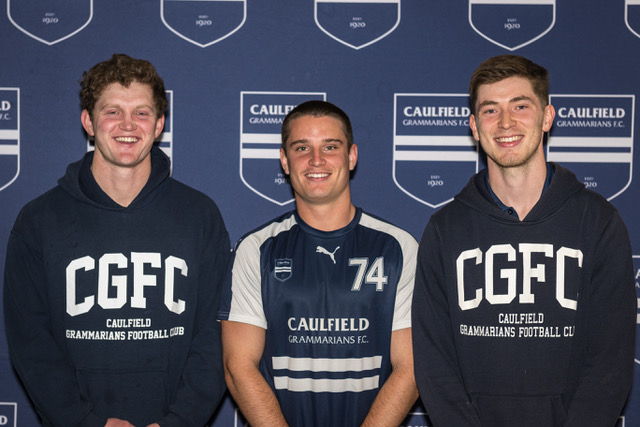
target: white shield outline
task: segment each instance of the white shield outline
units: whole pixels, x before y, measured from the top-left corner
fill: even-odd
[[[628,21],[628,14],[629,6],[640,6],[640,0],[625,0],[625,13],[624,15],[625,23],[627,27],[635,36],[640,37],[640,33],[639,33],[631,27],[631,26]]]
[[[7,14],[8,18],[13,25],[18,29],[30,37],[38,41],[50,46],[73,36],[83,30],[91,21],[93,17],[93,0],[89,0],[90,10],[89,17],[87,21],[80,27],[65,36],[58,39],[50,42],[39,37],[31,33],[22,27],[17,23],[13,19],[11,15],[11,0],[7,0]]]
[[[295,198],[280,202],[264,194],[248,183],[245,179],[243,171],[243,159],[248,158],[275,159],[280,160],[279,153],[281,142],[280,133],[276,134],[256,134],[244,132],[244,95],[294,95],[321,96],[323,100],[326,100],[326,92],[300,92],[256,91],[240,91],[240,138],[239,173],[241,180],[246,187],[261,197],[277,205],[284,206],[295,201]],[[271,144],[275,148],[258,150],[249,148],[243,148],[243,143],[252,143]]]
[[[532,43],[544,36],[554,27],[556,19],[556,0],[469,0],[469,10],[468,17],[469,23],[473,30],[487,40],[509,51],[513,51]],[[517,5],[553,5],[553,18],[549,27],[537,36],[524,43],[523,43],[512,48],[500,43],[484,34],[473,24],[472,15],[472,6],[475,4],[493,4],[498,5],[502,4]]]
[[[314,0],[314,19],[318,28],[330,37],[343,44],[356,50],[358,50],[368,46],[384,38],[395,30],[399,25],[401,18],[401,0],[352,0],[348,1],[342,0]],[[355,46],[335,36],[327,30],[319,23],[317,13],[318,8],[317,6],[319,2],[324,3],[397,3],[397,19],[395,25],[389,30],[377,38],[359,46]]]
[[[633,174],[633,166],[635,119],[635,95],[625,95],[615,94],[611,95],[601,94],[552,94],[550,97],[551,105],[553,105],[553,97],[582,98],[631,98],[632,102],[631,109],[631,117],[630,122],[631,126],[630,145],[630,153],[621,155],[619,154],[611,154],[605,157],[611,161],[603,161],[603,157],[607,153],[595,153],[585,156],[588,160],[581,161],[581,163],[587,162],[594,163],[614,163],[629,164],[629,178],[625,186],[616,193],[606,198],[609,202],[624,192],[631,185]],[[572,137],[557,137],[549,136],[547,142],[546,154],[547,160],[554,161],[561,163],[566,162],[571,163],[573,160],[565,160],[575,156],[571,154],[565,159],[562,158],[562,154],[554,154],[549,151],[552,144],[556,147],[567,147],[582,146],[603,147],[599,141],[603,138],[594,138],[590,142],[588,137],[570,138]],[[607,146],[626,147],[627,145],[623,143],[617,144],[607,144]],[[624,156],[630,159],[628,162],[624,161]],[[563,139],[561,143],[556,142]]]
[[[13,427],[17,427],[17,424],[18,402],[0,402],[0,406],[5,406],[9,407],[13,409]]]
[[[166,119],[168,116],[169,127],[168,125],[169,131],[163,130],[159,136],[155,139],[155,143],[160,145],[164,143],[168,143],[168,147],[162,146],[158,147],[170,158],[170,175],[172,174],[173,168],[173,94],[173,90],[165,90],[169,104],[168,105],[168,114],[164,114]],[[90,137],[87,140],[87,152],[94,151],[95,147],[91,142]],[[167,125],[165,121],[165,129]]]
[[[204,1],[215,2],[222,1],[243,2],[243,18],[241,23],[236,27],[225,35],[205,44],[203,44],[189,38],[173,28],[166,21],[164,17],[164,1],[190,1],[188,0],[160,0],[160,13],[161,19],[164,25],[172,32],[181,38],[193,44],[202,48],[205,48],[223,40],[230,36],[236,32],[243,26],[246,21],[247,13],[247,7],[246,0],[196,0],[199,1]]]
[[[8,146],[0,145],[0,155],[15,155],[17,163],[16,172],[14,176],[11,180],[0,187],[0,191],[2,191],[13,183],[18,177],[20,173],[20,167],[21,163],[20,158],[20,103],[20,87],[0,87],[0,91],[16,91],[16,96],[17,104],[16,108],[17,112],[16,124],[17,128],[9,130],[0,130],[0,140],[17,140],[17,146]]]
[[[398,96],[435,97],[435,96],[446,97],[468,97],[468,94],[442,93],[394,93],[394,122],[393,133],[394,145],[392,161],[392,174],[394,182],[399,189],[415,200],[434,209],[438,208],[453,200],[453,197],[439,203],[433,204],[423,200],[407,190],[397,181],[396,174],[396,162],[401,161],[406,159],[398,158],[396,149],[397,143],[397,100]],[[436,136],[432,137],[426,136],[416,136],[414,137],[404,137],[408,142],[401,145],[442,145],[442,141],[448,140],[450,145],[466,146],[468,144],[460,142],[460,136]],[[425,154],[409,153],[411,160],[430,161],[460,161],[475,162],[475,172],[478,172],[480,157],[480,148],[477,152],[468,156],[469,160],[451,159],[451,154],[443,151],[439,152],[428,152],[429,159],[419,159]],[[469,145],[476,146],[473,138],[469,137]],[[474,159],[470,160],[473,155]]]

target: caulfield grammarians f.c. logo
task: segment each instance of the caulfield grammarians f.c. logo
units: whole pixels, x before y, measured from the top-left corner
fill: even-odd
[[[625,191],[631,183],[632,173],[634,137],[634,95],[550,95],[550,102],[555,107],[556,115],[548,140],[547,149],[547,160],[563,164],[575,173],[578,179],[584,183],[586,187],[600,193],[610,201]]]
[[[469,0],[469,22],[472,28],[480,35],[491,42],[505,49],[513,51],[534,42],[550,31],[555,23],[555,0]]]
[[[30,37],[42,43],[49,45],[55,44],[73,36],[84,29],[91,22],[93,15],[93,0],[85,0],[70,2],[66,0],[7,0],[7,14],[10,21],[15,27]]]
[[[247,7],[246,0],[161,0],[161,19],[165,26],[172,32],[181,38],[197,46],[204,48],[223,40],[235,33],[242,27],[246,20]]]
[[[0,88],[0,191],[12,184],[18,177],[20,170],[20,88]]]
[[[356,50],[366,47],[384,38],[394,31],[400,22],[400,0],[314,0],[314,18],[317,25],[322,31],[335,40]]]
[[[470,176],[477,172],[479,158],[477,145],[471,136],[468,121],[470,110],[468,106],[468,95],[458,94],[395,94],[394,120],[393,178],[398,188],[414,199],[432,208],[436,208],[445,204],[462,188]]]
[[[287,280],[291,277],[292,273],[292,260],[288,258],[281,258],[275,260],[274,271],[274,277],[279,281],[283,282]]]

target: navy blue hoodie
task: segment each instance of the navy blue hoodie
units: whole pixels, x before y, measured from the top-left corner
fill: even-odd
[[[556,171],[550,185],[523,222],[499,209],[491,197],[485,182],[486,170],[476,175],[453,201],[431,217],[420,242],[412,314],[415,372],[421,398],[435,426],[488,426],[545,426],[613,426],[621,412],[631,385],[634,353],[636,303],[630,242],[625,226],[615,208],[597,194],[586,189],[570,171],[555,164]]]
[[[94,154],[89,152],[81,161],[70,165],[58,186],[26,205],[17,218],[8,243],[4,285],[4,307],[11,360],[45,425],[60,426],[104,426],[108,417],[124,419],[139,427],[156,422],[163,426],[203,426],[211,416],[224,392],[219,325],[215,318],[220,296],[220,286],[229,254],[229,238],[218,208],[207,196],[176,181],[169,176],[169,160],[157,147],[152,152],[152,173],[147,183],[129,207],[119,206],[101,190],[89,170]]]

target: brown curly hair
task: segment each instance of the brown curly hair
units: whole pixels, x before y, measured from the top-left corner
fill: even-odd
[[[163,115],[168,105],[163,79],[159,76],[151,63],[142,59],[135,59],[123,54],[114,54],[111,59],[99,63],[93,66],[89,71],[85,71],[80,82],[81,88],[79,95],[82,109],[88,111],[91,116],[96,103],[108,85],[118,83],[125,87],[129,87],[132,82],[148,85],[152,91],[157,117]]]

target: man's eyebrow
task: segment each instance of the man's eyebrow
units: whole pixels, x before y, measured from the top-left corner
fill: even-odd
[[[333,143],[337,142],[343,144],[345,143],[342,139],[338,138],[327,138],[322,140],[322,143]],[[287,142],[288,146],[292,146],[298,144],[310,143],[309,142],[309,141],[310,140],[302,138],[304,139],[293,140],[295,141]]]
[[[515,103],[523,101],[528,101],[533,102],[533,99],[530,97],[525,95],[521,95],[513,98],[508,101],[511,103]],[[478,105],[478,109],[479,109],[486,106],[493,105],[498,105],[497,101],[487,100],[485,101],[484,101]]]

